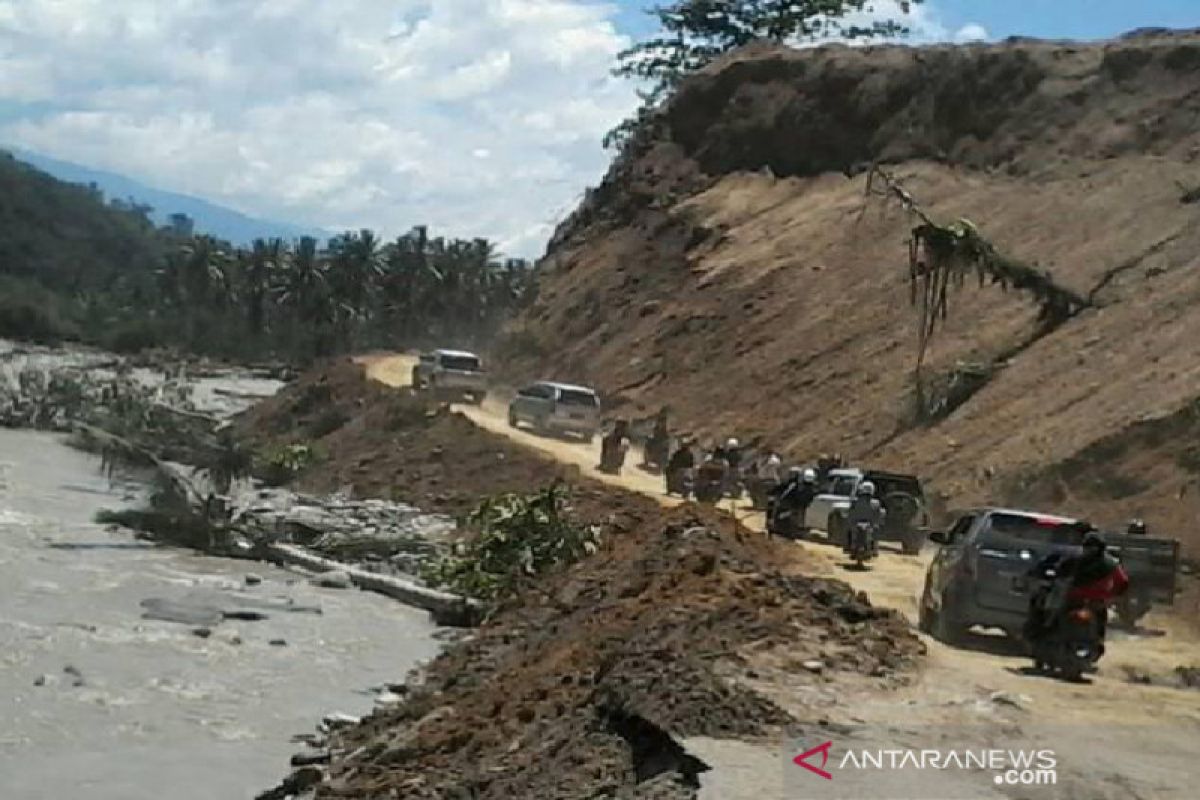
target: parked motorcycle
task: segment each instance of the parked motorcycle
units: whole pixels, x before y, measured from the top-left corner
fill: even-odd
[[[1102,620],[1108,611],[1102,602],[1068,602],[1067,595],[1071,587],[1070,579],[1059,580],[1054,570],[1047,570],[1042,577],[1042,586],[1036,590],[1031,603],[1031,618],[1026,631],[1026,637],[1030,643],[1034,667],[1037,671],[1058,676],[1068,681],[1079,681],[1084,672],[1093,671],[1104,650]]]
[[[866,562],[872,560],[877,554],[877,539],[874,526],[864,521],[855,523],[848,532],[847,539],[844,551],[856,565],[860,569],[864,568]]]

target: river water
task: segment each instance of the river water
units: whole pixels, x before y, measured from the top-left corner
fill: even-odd
[[[7,800],[205,800],[248,797],[278,782],[287,769],[287,758],[304,747],[289,741],[331,711],[364,714],[374,703],[370,688],[401,679],[408,670],[437,651],[434,629],[425,614],[369,593],[314,588],[300,575],[260,564],[211,558],[138,543],[125,531],[107,530],[91,521],[96,510],[127,505],[139,491],[134,484],[112,486],[100,472],[98,459],[70,449],[53,435],[0,429],[0,710],[0,798]],[[291,599],[300,607],[319,607],[321,614],[268,611],[265,621],[220,621],[204,639],[190,626],[141,618],[143,599],[179,600],[199,593],[261,601]],[[260,585],[246,585],[249,572],[264,579]]]

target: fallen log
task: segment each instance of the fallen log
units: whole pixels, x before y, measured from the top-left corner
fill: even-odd
[[[318,556],[298,546],[280,543],[273,543],[263,546],[267,558],[281,563],[299,566],[317,572],[339,571],[347,574],[355,585],[362,589],[379,593],[409,605],[429,611],[438,625],[465,627],[478,624],[484,614],[484,605],[477,600],[429,588],[401,578],[376,574],[357,567]]]

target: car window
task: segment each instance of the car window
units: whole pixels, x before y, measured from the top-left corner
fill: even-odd
[[[537,398],[541,396],[538,391],[540,387],[536,385],[528,386],[523,388],[518,391],[518,396],[529,398]]]
[[[473,356],[453,356],[443,355],[440,360],[441,366],[446,369],[460,371],[479,371],[481,366],[478,358]]]
[[[832,478],[829,486],[828,493],[839,496],[852,496],[854,492],[857,480],[854,476],[843,476]]]
[[[569,389],[559,389],[558,402],[565,406],[599,407],[599,399],[594,393],[585,391]]]
[[[423,354],[419,356],[420,363],[432,363],[435,361],[435,357],[431,354]]]
[[[1012,547],[1032,544],[1081,545],[1085,530],[1077,524],[1052,518],[1045,518],[1034,515],[1002,513],[995,513],[988,518],[982,539],[988,546],[1007,546]]]
[[[868,479],[876,485],[877,496],[883,497],[897,492],[911,495],[922,499],[923,493],[918,478],[907,476],[876,476],[868,475]]]
[[[946,534],[951,542],[960,541],[969,531],[976,518],[975,514],[969,514],[959,518]]]

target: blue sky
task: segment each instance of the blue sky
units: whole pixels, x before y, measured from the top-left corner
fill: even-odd
[[[1200,0],[931,0],[927,3],[947,29],[957,30],[969,24],[981,24],[996,39],[1019,35],[1047,38],[1107,38],[1141,27],[1200,27]],[[642,10],[654,4],[648,0],[618,0],[621,28],[638,34],[649,29],[651,24]]]
[[[603,134],[637,107],[634,87],[609,75],[616,53],[652,30],[652,20],[641,12],[651,0],[216,0],[0,0],[0,143],[122,175],[162,189],[193,195],[254,215],[332,231],[368,226],[389,237],[421,223],[449,236],[488,236],[513,255],[538,255],[555,225],[602,176],[610,157],[600,146]],[[912,15],[913,43],[999,39],[1016,34],[1053,38],[1099,38],[1147,26],[1200,27],[1200,0],[926,0]],[[899,0],[873,0],[877,14],[895,13]]]

